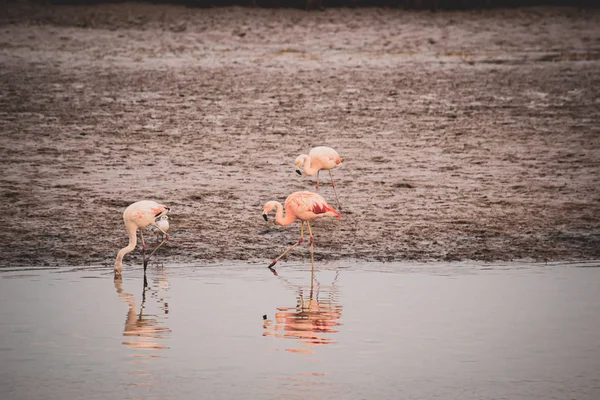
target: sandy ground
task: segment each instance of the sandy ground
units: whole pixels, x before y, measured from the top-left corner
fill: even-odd
[[[104,264],[111,266],[117,251],[127,243],[121,213],[130,202],[150,198],[171,206],[171,239],[158,255],[162,262],[242,260],[266,263],[298,239],[299,225],[281,227],[262,219],[262,205],[269,200],[283,201],[293,191],[314,189],[314,178],[294,174],[293,159],[313,146],[328,145],[337,149],[345,163],[334,172],[345,218],[315,221],[316,260],[567,260],[600,258],[600,11],[557,8],[430,13],[385,9],[332,9],[321,12],[240,8],[207,9],[129,4],[82,7],[27,8],[8,4],[0,14],[0,151],[3,167],[0,183],[2,201],[1,266],[76,265]],[[307,244],[288,258],[309,260]],[[335,204],[331,186],[323,185],[318,192]],[[138,251],[125,257],[125,267],[141,260]]]

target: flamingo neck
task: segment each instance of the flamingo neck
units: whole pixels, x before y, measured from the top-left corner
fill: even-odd
[[[129,236],[129,241],[128,245],[120,250],[117,255],[114,267],[115,276],[120,276],[122,268],[122,262],[124,255],[134,250],[137,243],[137,236],[136,234],[137,230],[137,226],[128,226],[127,229]]]
[[[296,220],[296,219],[295,215],[294,215],[287,210],[286,211],[286,215],[284,218],[283,211],[283,207],[280,203],[276,203],[276,222],[280,225],[285,226],[290,224]]]
[[[305,175],[310,176],[311,176],[315,174],[320,170],[317,168],[313,167],[312,160],[311,162],[311,157],[307,155],[303,155],[303,168]]]

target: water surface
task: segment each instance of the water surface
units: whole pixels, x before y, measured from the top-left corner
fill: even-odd
[[[276,276],[263,266],[243,264],[149,266],[145,287],[141,268],[126,266],[123,280],[115,280],[107,268],[3,271],[0,275],[0,398],[7,400],[50,399],[232,399],[380,399],[399,398],[422,399],[599,399],[600,394],[600,262],[572,264],[387,264],[345,263],[318,265],[313,277],[308,265],[283,263]]]

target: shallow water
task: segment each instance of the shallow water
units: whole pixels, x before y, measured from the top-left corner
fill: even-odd
[[[141,269],[126,266],[123,280],[115,281],[108,269],[6,270],[0,273],[0,398],[7,400],[48,399],[232,399],[308,399],[442,398],[447,399],[599,399],[600,390],[600,262],[573,264],[368,264],[362,263],[318,265],[311,286],[311,272],[308,266],[283,262],[276,277],[261,265],[238,264],[149,267],[145,290]]]

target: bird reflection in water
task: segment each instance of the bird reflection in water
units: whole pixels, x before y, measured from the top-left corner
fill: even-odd
[[[262,336],[273,336],[279,338],[295,339],[303,345],[313,347],[336,343],[331,335],[338,332],[338,327],[342,325],[339,321],[342,315],[342,307],[338,302],[338,290],[336,285],[339,274],[337,270],[330,286],[324,286],[316,279],[314,270],[312,270],[310,286],[306,294],[307,288],[302,285],[295,285],[278,275],[274,273],[286,286],[294,289],[298,293],[296,307],[278,307],[273,320],[269,319],[264,320],[263,325],[264,331]],[[286,351],[300,353],[312,354],[316,351],[305,348],[286,348]]]
[[[135,359],[134,363],[140,365],[148,364],[152,358],[162,357],[157,350],[163,350],[168,348],[165,343],[172,331],[163,324],[168,317],[169,309],[168,301],[164,298],[164,292],[168,290],[169,284],[167,275],[163,274],[154,279],[153,283],[154,287],[149,284],[145,273],[139,310],[134,295],[124,291],[122,278],[118,277],[113,280],[117,294],[122,300],[128,304],[128,309],[125,321],[123,333],[125,339],[122,343],[128,348],[135,351],[130,355]],[[140,370],[138,372],[141,376],[150,375],[148,371]],[[158,311],[152,314],[148,309],[155,311],[156,307]]]

